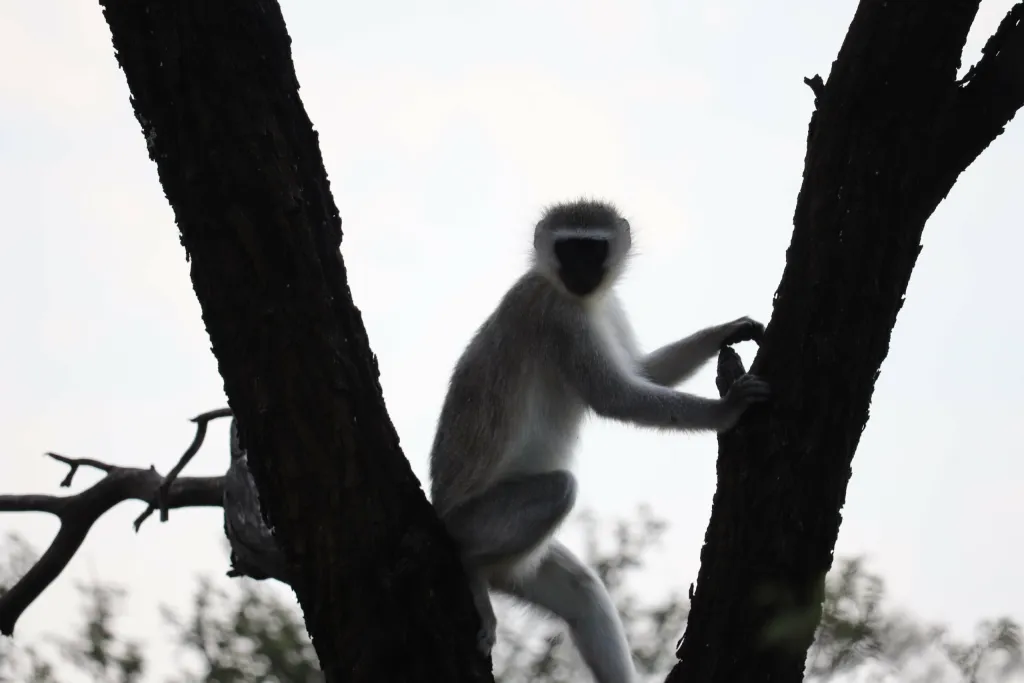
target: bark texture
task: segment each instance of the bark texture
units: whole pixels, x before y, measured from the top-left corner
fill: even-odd
[[[962,48],[980,2],[902,2],[862,0],[826,84],[808,79],[817,96],[809,132],[803,184],[797,201],[793,236],[772,317],[751,370],[773,386],[773,403],[753,409],[736,430],[721,437],[717,488],[686,632],[677,653],[680,661],[667,679],[672,683],[801,682],[807,653],[820,617],[823,579],[831,564],[854,453],[867,420],[871,397],[918,253],[925,223],[960,174],[1001,131],[1024,101],[1024,4],[1016,6],[990,41],[980,62],[961,82],[956,79]],[[723,355],[719,373],[736,374],[729,364]]]
[[[352,301],[340,252],[341,227],[314,132],[300,100],[284,21],[276,0],[101,0],[120,64],[126,76],[134,109],[191,262],[191,277],[264,512],[279,544],[327,679],[333,682],[491,681],[488,662],[476,652],[474,637],[478,622],[456,554],[403,455],[382,398],[377,368],[360,316]]]

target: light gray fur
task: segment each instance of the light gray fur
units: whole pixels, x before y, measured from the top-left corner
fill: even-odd
[[[725,431],[732,427],[749,405],[766,399],[767,384],[748,374],[739,379],[724,399],[698,397],[669,388],[693,374],[729,340],[751,339],[763,327],[747,318],[708,328],[642,357],[625,313],[612,288],[624,269],[630,248],[630,227],[608,204],[597,207],[618,219],[609,225],[561,226],[542,219],[535,232],[532,268],[513,285],[474,336],[454,368],[430,457],[433,504],[461,549],[483,625],[479,640],[485,652],[493,645],[496,622],[487,591],[490,587],[545,609],[567,622],[575,643],[598,683],[632,683],[636,676],[624,630],[609,595],[596,574],[551,538],[575,503],[576,483],[570,469],[580,426],[588,411],[612,419],[641,426],[682,431]],[[574,296],[562,285],[552,243],[566,234],[603,234],[611,236],[605,280],[587,297]]]

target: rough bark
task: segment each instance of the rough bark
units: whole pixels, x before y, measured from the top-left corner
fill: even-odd
[[[476,616],[456,554],[403,455],[382,398],[377,369],[360,316],[351,299],[340,252],[341,227],[314,132],[300,100],[284,20],[275,0],[150,0],[101,0],[135,111],[191,261],[191,277],[266,518],[284,552],[287,569],[328,681],[490,681],[489,666],[475,649]]]
[[[862,0],[827,81],[808,80],[817,95],[809,132],[803,184],[797,201],[793,236],[772,317],[751,370],[771,382],[774,396],[770,406],[753,409],[736,430],[720,437],[718,483],[687,627],[670,683],[796,682],[802,680],[806,654],[820,617],[823,579],[831,564],[854,453],[867,420],[871,397],[920,247],[924,224],[964,169],[998,135],[1024,101],[1024,5],[1017,5],[991,40],[980,63],[960,82],[955,81],[963,45],[979,4],[977,0],[946,3]],[[723,358],[721,373],[736,372]]]

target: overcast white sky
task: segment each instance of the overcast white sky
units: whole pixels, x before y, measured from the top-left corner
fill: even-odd
[[[640,253],[622,292],[642,342],[648,349],[708,324],[747,315],[767,321],[789,241],[813,96],[801,78],[828,71],[855,10],[855,0],[619,0],[570,0],[340,2],[283,0],[303,100],[314,123],[344,223],[343,256],[380,366],[387,404],[409,459],[421,477],[450,368],[467,339],[525,263],[532,222],[544,203],[585,194],[613,199],[633,221]],[[0,344],[0,490],[58,493],[64,469],[40,456],[46,450],[168,471],[192,437],[191,416],[226,403],[175,226],[145,147],[98,3],[75,0],[0,3],[0,203],[4,208],[0,287],[4,323]],[[930,222],[854,465],[837,554],[866,554],[885,577],[896,601],[924,617],[966,628],[981,618],[1007,613],[1024,619],[1019,521],[1024,515],[1024,461],[1019,431],[1024,360],[1018,352],[1024,317],[1021,304],[1024,127],[1017,121],[964,175]],[[630,514],[643,502],[672,523],[651,580],[662,590],[694,581],[714,487],[716,441],[590,423],[580,446],[581,504],[606,517]],[[157,604],[185,605],[199,573],[222,574],[226,566],[218,511],[175,511],[166,525],[152,519],[137,536],[130,527],[142,504],[125,504],[101,520],[67,570],[24,615],[17,632],[27,643],[71,616],[75,580],[97,575],[126,584],[133,595],[126,627],[141,638],[162,638]],[[220,474],[227,467],[226,422],[215,424],[191,474]],[[964,60],[970,64],[1013,0],[985,0]],[[0,532],[18,531],[43,548],[57,524],[44,515],[4,515]],[[713,395],[713,374],[706,370],[687,388]]]

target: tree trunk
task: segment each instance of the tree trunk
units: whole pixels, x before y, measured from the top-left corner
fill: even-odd
[[[341,227],[314,132],[299,97],[286,28],[276,0],[101,0],[138,120],[191,261],[191,277],[267,519],[283,549],[290,576],[328,681],[492,681],[487,660],[477,653],[474,636],[478,621],[457,556],[403,455],[382,399],[377,367],[360,316],[352,302],[340,253]]]
[[[980,0],[953,3],[862,0],[825,86],[813,79],[817,110],[811,119],[803,183],[797,202],[793,236],[772,317],[751,370],[773,386],[773,403],[754,409],[736,430],[719,438],[718,483],[687,628],[669,683],[796,682],[802,680],[806,655],[820,617],[824,576],[831,566],[853,456],[867,419],[871,396],[918,253],[924,225],[959,175],[1000,132],[1024,101],[1024,5],[1017,5],[991,40],[981,61],[962,82],[955,81],[961,52]]]

